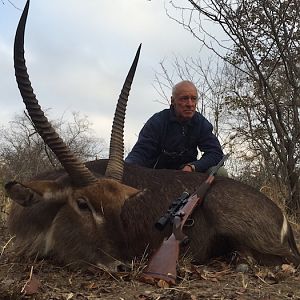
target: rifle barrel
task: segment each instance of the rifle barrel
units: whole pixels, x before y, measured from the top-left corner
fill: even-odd
[[[213,167],[210,173],[209,172],[209,176],[214,176],[222,165],[224,164],[224,162],[228,159],[229,155],[230,154],[227,154],[223,156],[223,157],[217,165]]]

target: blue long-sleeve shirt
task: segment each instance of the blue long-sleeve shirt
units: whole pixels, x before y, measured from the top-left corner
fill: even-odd
[[[132,163],[146,167],[153,168],[159,164],[159,168],[181,168],[183,164],[189,163],[194,165],[197,172],[205,172],[211,167],[216,165],[223,158],[223,153],[219,141],[212,132],[213,128],[211,124],[203,115],[197,111],[191,119],[183,123],[177,121],[173,107],[154,114],[146,123],[140,132],[138,139],[132,150],[128,155],[124,162]],[[166,152],[170,158],[173,154],[174,158],[171,165],[162,158]],[[197,161],[198,149],[203,153],[201,158]]]

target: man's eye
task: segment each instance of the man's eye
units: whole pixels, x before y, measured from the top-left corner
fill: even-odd
[[[187,102],[190,98],[193,102],[197,102],[198,98],[195,96],[189,97],[191,96],[183,96],[179,98],[180,101],[185,102]]]

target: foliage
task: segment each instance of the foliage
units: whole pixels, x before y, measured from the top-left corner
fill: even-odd
[[[1,169],[2,177],[7,180],[17,179],[22,180],[30,178],[40,173],[61,167],[55,156],[44,143],[32,124],[29,117],[25,113],[22,115],[16,115],[14,119],[10,122],[8,126],[0,128],[0,145]],[[105,143],[102,139],[95,137],[90,127],[91,124],[86,117],[82,117],[79,113],[72,113],[73,118],[71,122],[67,122],[62,119],[51,122],[59,134],[65,142],[72,150],[79,157],[84,161],[94,159],[100,156],[104,155],[104,151]]]

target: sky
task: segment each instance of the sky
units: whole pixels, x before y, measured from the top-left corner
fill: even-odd
[[[34,91],[40,104],[44,110],[49,109],[48,119],[71,118],[71,112],[78,112],[92,121],[92,128],[98,137],[109,140],[115,107],[122,86],[138,46],[142,43],[141,55],[129,98],[125,122],[125,148],[131,148],[137,139],[138,134],[147,119],[156,112],[168,107],[158,101],[162,100],[154,87],[155,73],[161,71],[159,63],[164,60],[171,61],[173,56],[188,57],[199,55],[200,45],[191,34],[167,16],[166,9],[170,9],[168,1],[160,0],[91,0],[87,1],[71,0],[31,0],[25,35],[25,51],[26,63]],[[4,0],[0,4],[0,106],[0,125],[6,125],[17,114],[23,113],[24,106],[15,81],[13,63],[13,44],[15,31],[26,0],[11,0],[15,7]]]

